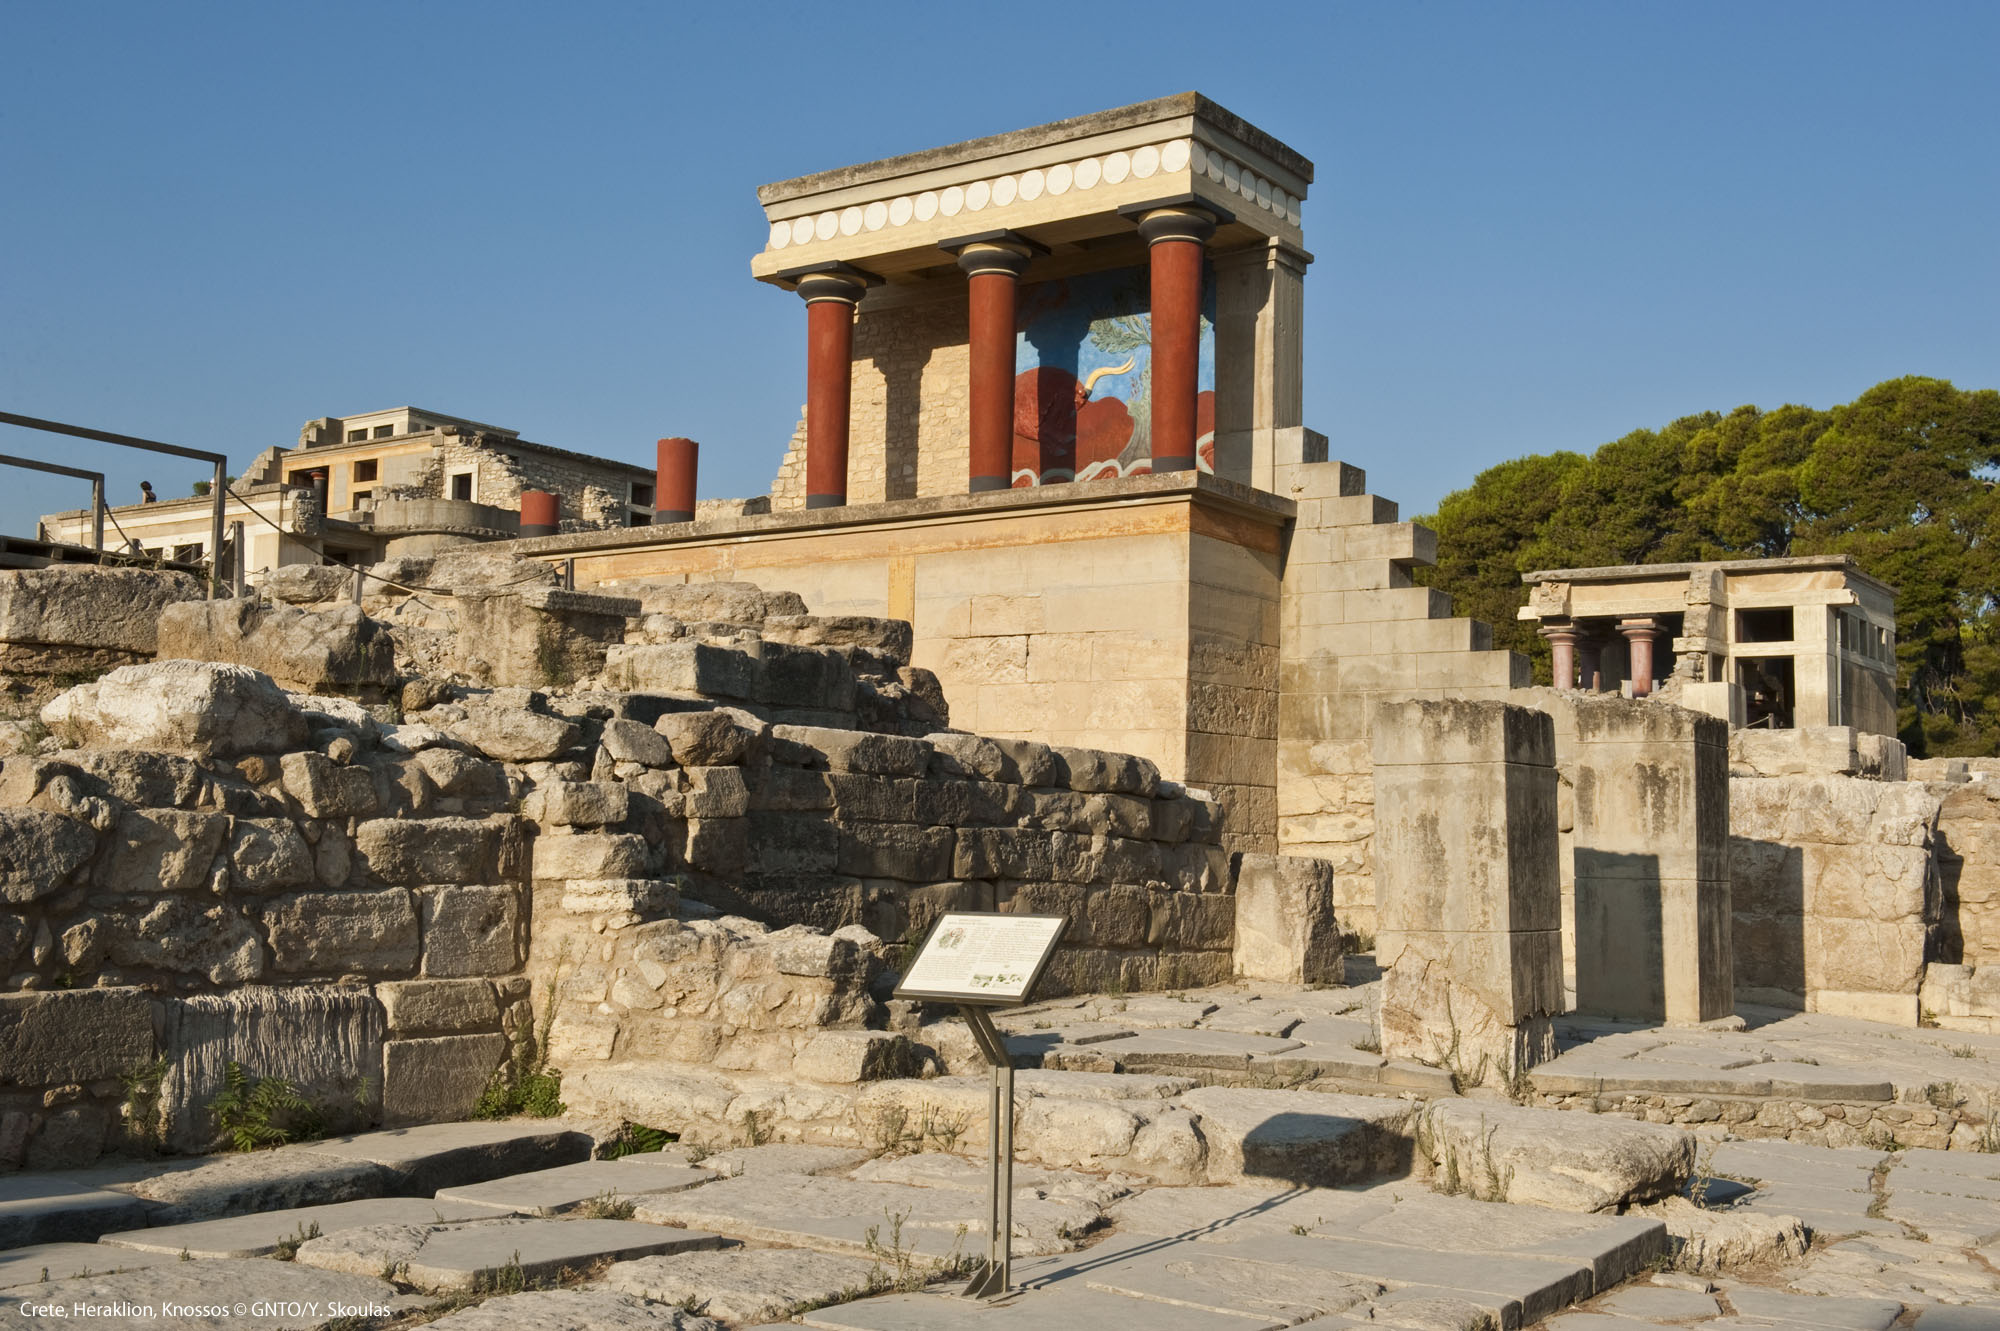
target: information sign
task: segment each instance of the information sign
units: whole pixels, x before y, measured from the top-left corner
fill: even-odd
[[[947,913],[938,920],[902,978],[895,996],[989,1006],[1008,1006],[1023,1003],[1051,957],[1065,925],[1065,917],[974,912]]]

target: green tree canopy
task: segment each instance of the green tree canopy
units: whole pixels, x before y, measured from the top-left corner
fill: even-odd
[[[1966,755],[2000,753],[2000,497],[2000,391],[1958,389],[1945,380],[1911,376],[1879,383],[1851,403],[1826,410],[1790,405],[1767,411],[1751,406],[1684,417],[1658,430],[1639,429],[1585,456],[1563,452],[1517,459],[1486,470],[1422,521],[1439,532],[1440,563],[1419,579],[1451,593],[1459,611],[1490,621],[1498,644],[1528,652],[1547,673],[1545,644],[1515,614],[1526,598],[1519,575],[1536,569],[1840,553],[1898,589],[1898,655],[1902,737],[1919,753]]]

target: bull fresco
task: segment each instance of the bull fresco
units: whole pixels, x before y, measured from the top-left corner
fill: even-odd
[[[1148,270],[1137,267],[1037,283],[1023,288],[1019,302],[1012,481],[1014,487],[1145,474],[1151,471],[1150,426],[1151,343]],[[1197,467],[1214,472],[1214,280],[1205,273],[1198,374]]]

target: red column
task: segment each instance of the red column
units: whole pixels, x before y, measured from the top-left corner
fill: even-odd
[[[659,438],[656,448],[656,479],[654,525],[692,522],[694,518],[698,457],[698,443],[685,437]]]
[[[520,534],[524,537],[555,535],[559,532],[559,501],[556,495],[536,490],[522,490],[520,497]]]
[[[1578,635],[1573,625],[1545,625],[1539,630],[1542,637],[1549,642],[1551,649],[1553,687],[1566,691],[1575,687],[1575,651]]]
[[[958,262],[969,278],[969,354],[970,370],[969,491],[974,493],[1011,487],[1014,425],[1014,372],[1016,357],[1015,311],[1018,280],[1030,258],[1028,247],[998,240],[969,243],[958,252]]]
[[[1652,690],[1654,641],[1657,623],[1649,618],[1622,620],[1619,625],[1619,632],[1628,639],[1632,690],[1634,698],[1648,696]]]
[[[808,320],[806,508],[841,507],[846,503],[852,372],[853,314],[865,288],[862,279],[842,273],[810,274],[798,280],[798,294],[807,302]]]
[[[1213,218],[1196,208],[1163,208],[1145,214],[1138,227],[1149,246],[1151,322],[1151,466],[1154,473],[1195,468],[1195,453],[1203,248],[1215,225]]]

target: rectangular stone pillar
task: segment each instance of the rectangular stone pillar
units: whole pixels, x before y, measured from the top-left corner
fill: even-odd
[[[1499,701],[1414,700],[1378,703],[1373,718],[1375,817],[1374,866],[1378,910],[1377,957],[1384,970],[1381,1001],[1383,1054],[1444,1065],[1466,1084],[1501,1081],[1555,1055],[1552,1018],[1563,1005],[1553,724],[1545,714]]]
[[[1576,727],[1574,843],[1576,1008],[1583,1014],[1688,1025],[1728,1016],[1733,1010],[1732,916],[1728,840],[1728,727],[1723,721],[1662,702],[1580,697],[1574,704]]]

